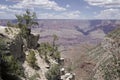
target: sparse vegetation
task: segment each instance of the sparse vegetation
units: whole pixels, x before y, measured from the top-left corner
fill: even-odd
[[[103,76],[104,80],[119,80],[120,78],[120,56],[119,58],[120,50],[120,46],[118,46],[119,44],[115,42],[117,44],[115,45],[111,43],[111,44],[115,46],[110,46],[113,48],[110,48],[110,52],[111,50],[110,55],[112,56],[109,61],[110,61],[110,62],[102,64],[101,67],[102,65]]]
[[[97,63],[97,68],[94,70],[96,70],[94,76],[95,74],[95,77],[101,76],[99,77],[101,77],[105,80],[120,80],[120,55],[119,57],[120,53],[120,44],[119,46],[120,42],[120,38],[119,40],[120,34],[120,30],[119,28],[115,30],[108,34],[102,44],[96,47],[98,48],[95,49],[91,51],[93,51],[92,54],[94,51],[94,56],[92,58],[95,60],[99,61],[99,58],[101,61],[98,65]],[[106,54],[108,56],[104,57],[106,56],[102,54]],[[97,80],[97,78],[95,78],[93,79]],[[96,74],[100,74],[101,75],[96,75]],[[102,60],[100,58],[103,57]],[[93,58],[94,57],[96,58]]]
[[[48,70],[46,74],[46,78],[49,80],[60,80],[60,69],[59,65],[55,64],[54,65],[53,64],[49,70]]]
[[[39,74],[37,73],[32,76],[30,78],[29,76],[29,80],[39,80],[36,78],[40,78]]]
[[[48,57],[50,57],[57,61],[58,62],[59,62],[61,55],[60,57],[60,52],[58,50],[58,46],[56,44],[56,40],[58,40],[57,36],[55,34],[53,37],[53,43],[51,44],[47,42],[48,43],[41,43],[39,48],[38,49],[40,56],[45,58],[45,61],[48,61]]]
[[[53,58],[58,62],[59,62],[61,55],[60,57],[60,53],[61,52],[57,51],[53,54]]]
[[[5,28],[5,32],[8,34],[12,34],[13,32],[11,28],[9,27],[7,28]]]
[[[30,49],[28,56],[27,57],[27,61],[29,65],[35,69],[38,69],[38,67],[36,63],[36,59],[37,60],[35,56],[35,52],[31,50]]]

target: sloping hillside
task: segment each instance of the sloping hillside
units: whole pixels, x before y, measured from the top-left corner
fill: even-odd
[[[106,55],[107,58],[109,56],[107,55],[109,53],[107,52],[111,47],[111,49],[115,47],[111,46],[114,45],[112,43],[116,44],[115,43],[117,44],[115,45],[119,45],[120,41],[120,28],[117,28],[117,29],[109,33],[104,39],[101,44],[100,44],[95,47],[88,53],[90,58],[92,59],[90,60],[96,63],[97,63],[101,60],[99,59],[102,59],[102,57],[106,57],[103,55]],[[106,52],[106,50],[107,50],[107,51]],[[106,54],[105,54],[105,53],[106,53]]]
[[[94,69],[93,68],[94,74],[92,76],[94,75],[94,79],[95,78],[98,80],[106,80],[104,79],[113,80],[119,80],[120,78],[119,74],[120,75],[119,71],[120,65],[119,61],[120,59],[120,28],[117,28],[117,29],[109,33],[104,39],[101,44],[100,44],[94,48],[89,52],[89,56],[91,60],[89,61],[94,62],[95,66],[96,65]],[[114,71],[115,68],[117,71]]]

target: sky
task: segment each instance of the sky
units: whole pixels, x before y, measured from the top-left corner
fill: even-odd
[[[37,18],[40,19],[120,19],[120,0],[0,0],[0,19],[15,19],[15,14],[20,14],[24,13],[26,9],[30,9],[32,12],[36,12]]]

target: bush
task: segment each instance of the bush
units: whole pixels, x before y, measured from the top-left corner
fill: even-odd
[[[60,69],[59,65],[55,64],[53,65],[52,66],[47,72],[46,75],[45,75],[48,80],[60,80]]]
[[[35,69],[39,69],[39,68],[36,63],[36,60],[38,59],[36,59],[34,51],[30,50],[30,52],[27,57],[27,61],[30,66]]]
[[[19,75],[22,75],[21,72],[22,74],[21,69],[22,71],[22,66],[20,66],[20,64],[12,55],[10,56],[5,56],[4,59],[7,63],[8,68],[9,66],[8,71],[9,71]]]
[[[3,80],[9,80],[7,79],[18,80],[19,79],[18,76],[24,77],[24,72],[22,67],[20,63],[19,64],[19,60],[18,62],[11,54],[10,56],[2,55],[1,69],[1,71],[2,75],[1,73]],[[7,77],[6,78],[6,76],[7,76]]]
[[[60,57],[60,52],[58,51],[58,47],[56,46],[52,47],[54,46],[48,43],[41,43],[39,48],[38,49],[40,57],[44,58],[42,57],[44,57],[46,61],[48,55],[49,56],[50,56],[58,62],[59,62],[59,60],[61,56]]]
[[[60,53],[61,52],[57,51],[53,54],[53,58],[58,62],[59,62],[61,55],[60,57]]]

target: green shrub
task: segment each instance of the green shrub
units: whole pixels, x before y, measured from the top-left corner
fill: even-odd
[[[19,62],[20,61],[16,60],[11,54],[10,56],[2,55],[2,60],[1,67],[1,71],[2,75],[1,73],[3,80],[8,80],[9,79],[13,80],[17,80],[20,78],[18,76],[24,77],[24,73],[23,68]],[[6,76],[7,76],[7,77],[6,78]]]
[[[10,56],[4,56],[4,60],[8,63],[6,64],[8,68],[8,72],[15,73],[15,74],[23,76],[22,67],[19,62],[20,61],[17,61],[12,55]]]
[[[61,55],[60,57],[60,53],[61,52],[57,51],[53,54],[53,58],[58,62],[59,62]]]
[[[27,62],[28,62],[30,66],[34,66],[36,62],[36,59],[34,51],[30,50],[30,51],[27,57]]]
[[[36,63],[36,60],[38,59],[36,59],[34,51],[30,50],[30,52],[27,57],[27,61],[30,66],[35,69],[39,69],[39,68]]]
[[[49,80],[59,80],[60,78],[60,69],[59,65],[55,64],[54,65],[53,64],[49,70],[48,70],[46,74],[46,78]]]
[[[38,49],[40,57],[44,58],[43,57],[46,59],[44,60],[48,59],[47,56],[50,56],[58,62],[61,56],[60,57],[60,52],[58,51],[58,47],[54,45],[54,46],[53,48],[53,45],[52,45],[48,43],[41,43],[39,48]]]
[[[23,37],[23,38],[27,39],[27,36],[31,33],[31,29],[29,29],[33,26],[38,25],[38,23],[36,21],[36,14],[29,11],[29,10],[25,10],[27,11],[23,14],[21,15],[16,15],[16,16],[18,23],[19,24],[15,25],[21,29],[21,34]]]

